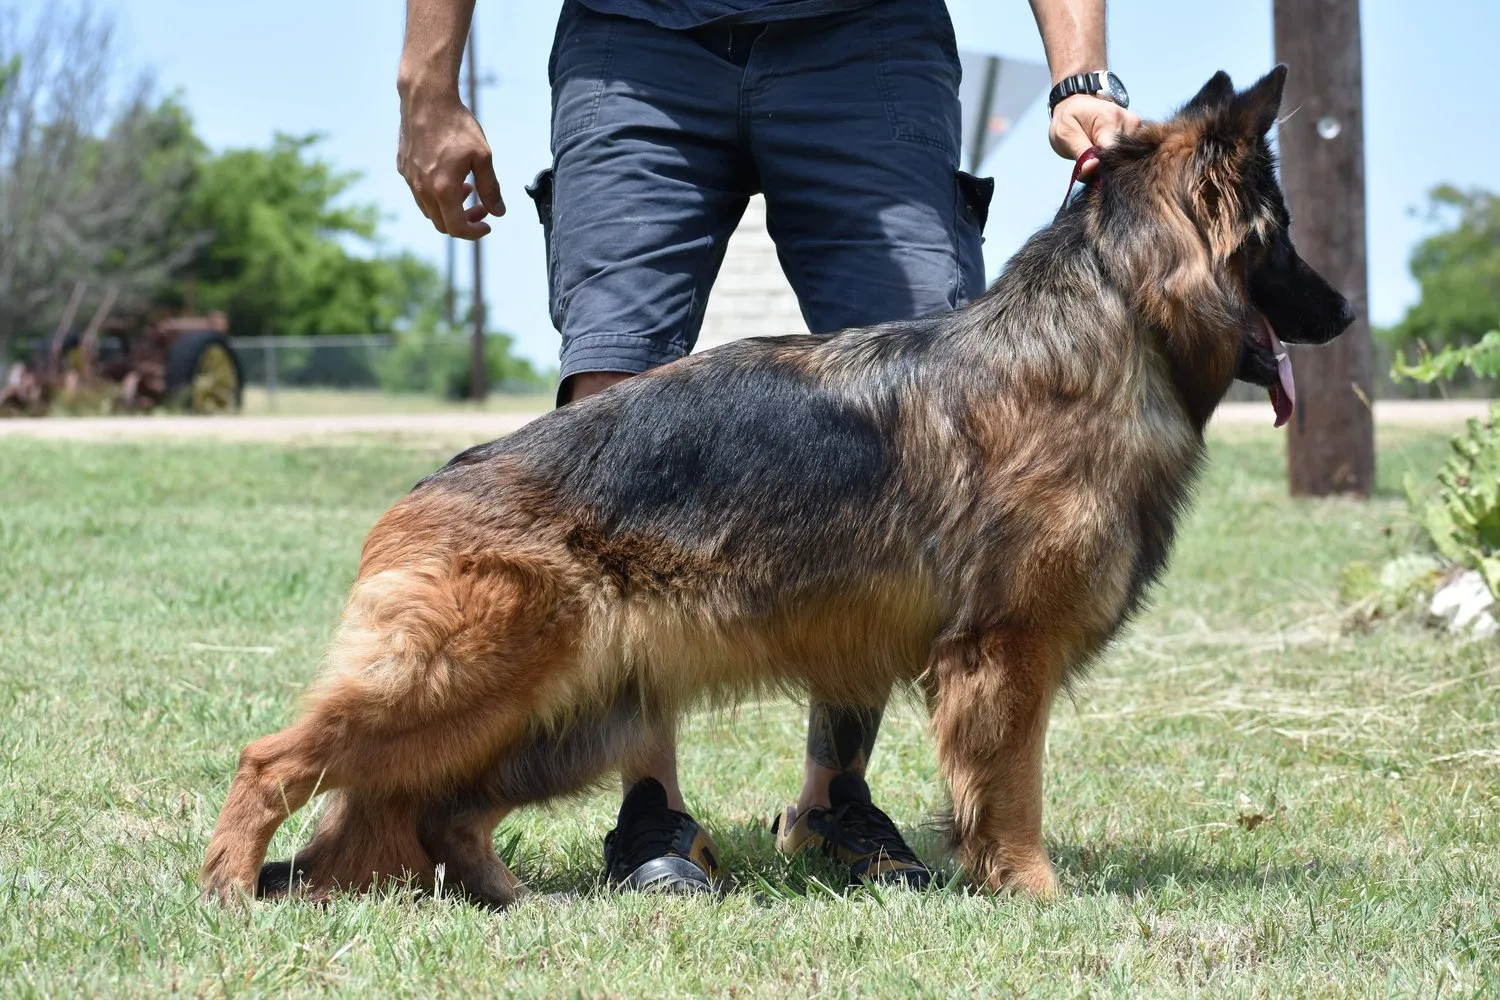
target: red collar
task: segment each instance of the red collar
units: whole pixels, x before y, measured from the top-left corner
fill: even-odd
[[[1077,159],[1061,206],[1065,208],[1075,186],[1080,180],[1084,166],[1090,161],[1099,159],[1100,151],[1097,146],[1091,146],[1080,154]]]

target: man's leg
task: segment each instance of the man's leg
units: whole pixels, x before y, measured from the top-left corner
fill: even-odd
[[[689,37],[634,20],[596,15],[571,0],[564,5],[552,58],[554,167],[530,189],[548,234],[548,268],[553,320],[562,335],[560,405],[575,401],[690,352],[702,323],[709,291],[754,183],[753,168],[738,139],[738,98],[741,70]],[[622,767],[624,799],[616,828],[605,841],[610,881],[629,888],[692,889],[706,887],[717,872],[716,849],[683,809],[672,733],[663,731],[646,751]]]
[[[880,4],[845,15],[770,27],[760,53],[775,81],[751,102],[751,148],[765,189],[769,230],[810,329],[815,333],[909,319],[953,309],[984,289],[980,237],[988,190],[958,172],[960,116],[957,95],[959,68],[951,29],[942,0],[914,0],[901,4]],[[796,805],[779,820],[784,848],[815,844],[849,863],[854,875],[925,884],[927,874],[886,816],[871,804],[863,776],[880,726],[882,706],[841,707],[814,700],[810,710],[804,783]]]
[[[815,699],[810,704],[808,722],[807,745],[803,784],[796,807],[799,814],[815,807],[827,808],[830,804],[829,788],[833,780],[843,773],[851,773],[863,776],[872,752],[883,714],[883,707],[869,708],[846,708]]]
[[[548,233],[547,258],[552,320],[562,336],[560,402],[590,395],[618,376],[636,374],[686,355],[693,346],[727,244],[755,183],[753,167],[739,141],[737,69],[684,35],[632,19],[596,14],[573,0],[564,3],[552,58],[554,164],[530,189]]]

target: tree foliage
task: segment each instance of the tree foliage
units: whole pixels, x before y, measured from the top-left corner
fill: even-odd
[[[202,153],[184,109],[175,101],[154,101],[148,79],[124,80],[116,67],[112,24],[87,7],[45,6],[25,31],[18,13],[0,3],[0,350],[17,336],[33,335],[54,325],[76,281],[89,282],[96,301],[107,285],[118,286],[120,309],[145,309],[191,256],[200,236],[184,223],[184,213]]]
[[[1411,509],[1434,547],[1446,560],[1478,570],[1493,595],[1500,599],[1500,402],[1492,403],[1488,421],[1468,420],[1466,430],[1451,441],[1452,454],[1437,476],[1436,483],[1425,487],[1409,472],[1404,484]],[[1399,359],[1391,372],[1394,380],[1409,379],[1424,383],[1451,380],[1466,373],[1482,378],[1500,376],[1500,330],[1492,330],[1474,343],[1463,347],[1448,346],[1434,354],[1424,348],[1418,361],[1410,365]]]
[[[1454,380],[1467,372],[1482,379],[1500,378],[1500,330],[1492,330],[1475,342],[1461,346],[1448,346],[1434,354],[1424,346],[1419,349],[1415,362],[1409,362],[1399,355],[1394,361],[1391,373],[1393,381],[1411,380],[1426,384]]]
[[[1435,548],[1446,560],[1478,571],[1493,595],[1500,597],[1500,403],[1492,403],[1488,420],[1469,419],[1465,431],[1451,440],[1452,453],[1437,476],[1436,483],[1425,486],[1410,472],[1404,479],[1410,507]]]
[[[112,285],[120,290],[114,314],[223,310],[233,335],[403,333],[397,360],[382,366],[382,380],[449,393],[467,380],[467,351],[443,330],[441,280],[432,265],[408,253],[381,253],[378,208],[347,199],[360,175],[338,170],[318,154],[319,136],[276,135],[268,147],[210,152],[195,134],[191,118],[179,97],[156,98],[149,78],[127,79],[117,63],[112,22],[84,2],[51,4],[24,26],[17,10],[0,0],[0,360],[10,342],[51,332],[78,280],[89,285],[83,316]],[[510,354],[508,336],[490,337],[490,380],[515,384],[541,381],[530,365]],[[397,370],[400,357],[414,369],[409,377]]]
[[[231,150],[205,160],[191,199],[187,222],[211,237],[184,273],[183,296],[196,299],[197,307],[225,310],[234,334],[280,333],[302,335],[384,332],[412,319],[439,295],[437,274],[430,265],[408,255],[383,257],[374,253],[379,217],[374,206],[344,204],[343,196],[359,175],[340,172],[315,155],[318,137],[277,135],[268,149]]]
[[[1488,331],[1500,326],[1500,196],[1484,190],[1463,191],[1446,184],[1431,191],[1430,217],[1444,228],[1420,242],[1412,255],[1410,268],[1420,287],[1421,299],[1387,335],[1397,346],[1420,342],[1435,348],[1473,343]]]

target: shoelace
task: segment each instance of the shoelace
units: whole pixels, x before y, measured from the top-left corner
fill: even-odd
[[[621,838],[621,828],[613,829],[606,837],[605,849],[610,871],[622,874],[628,874],[647,862],[673,851],[687,816],[666,810],[664,813],[636,817],[624,832],[626,839]]]
[[[870,803],[849,800],[833,810],[831,818],[831,836],[825,838],[824,850],[831,853],[835,848],[836,842],[851,838],[863,849],[879,851],[892,860],[920,864],[920,860],[906,843],[895,824],[882,810]]]

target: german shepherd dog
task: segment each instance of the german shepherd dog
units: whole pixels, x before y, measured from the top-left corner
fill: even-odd
[[[1282,421],[1293,392],[1281,342],[1324,344],[1353,319],[1349,303],[1296,255],[1266,136],[1278,113],[1286,70],[1281,66],[1242,93],[1220,72],[1176,115],[1106,149],[1094,180],[1023,246],[983,297],[948,315],[833,334],[741,341],[659,368],[540,418],[510,436],[463,452],[405,496],[374,525],[328,658],[295,724],[244,749],[201,870],[209,897],[366,889],[389,878],[446,882],[489,907],[513,903],[521,887],[493,850],[493,830],[510,809],[578,792],[658,743],[686,709],[767,689],[801,691],[847,707],[881,705],[894,684],[915,683],[928,704],[960,865],[980,887],[1046,896],[1056,890],[1041,831],[1043,745],[1052,700],[1119,632],[1160,572],[1204,453],[1204,427],[1236,375],[1269,387]],[[333,794],[310,843],[289,862],[261,866],[274,830],[319,791]]]

